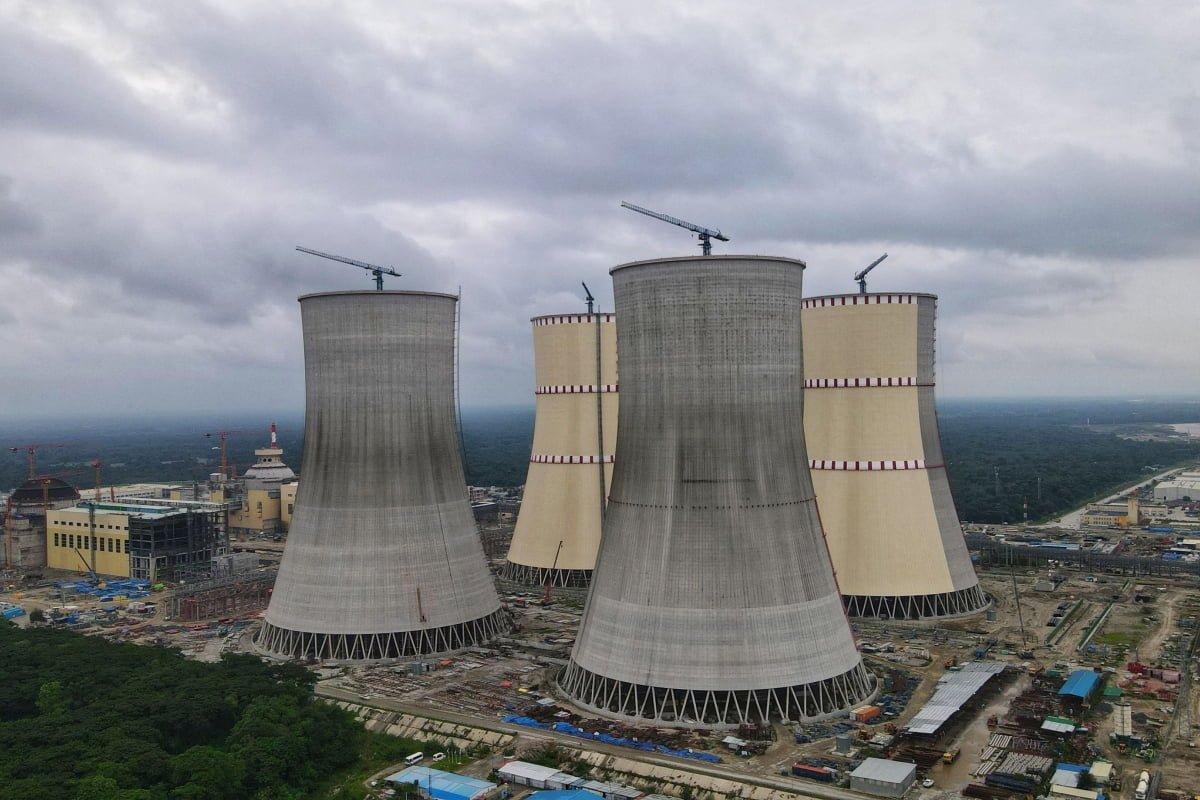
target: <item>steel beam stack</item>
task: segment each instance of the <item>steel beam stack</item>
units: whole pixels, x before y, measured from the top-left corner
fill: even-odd
[[[509,626],[488,572],[468,500],[459,447],[454,399],[455,296],[407,291],[353,291],[307,295],[300,298],[304,340],[306,391],[305,449],[293,520],[274,590],[257,643],[267,653],[284,657],[358,661],[441,653],[481,644]]]
[[[848,611],[852,616],[913,619],[946,617],[980,612],[988,603],[972,565],[950,491],[940,444],[934,393],[935,296],[924,294],[852,294],[806,299],[801,315],[804,341],[805,393],[803,413],[813,479],[833,562]]]
[[[604,505],[611,477],[617,426],[617,381],[615,315],[611,314],[546,315],[532,319],[536,378],[536,416],[532,451],[523,500],[503,575],[516,583],[543,586],[588,587],[599,546]]]
[[[808,472],[802,420],[794,411],[803,401],[802,351],[799,321],[803,262],[754,256],[715,256],[638,262],[613,269],[622,394],[613,483],[592,587],[573,654],[559,684],[580,705],[607,716],[647,719],[659,724],[729,726],[756,721],[809,719],[849,709],[871,696],[875,681],[860,659],[843,609],[824,541]]]

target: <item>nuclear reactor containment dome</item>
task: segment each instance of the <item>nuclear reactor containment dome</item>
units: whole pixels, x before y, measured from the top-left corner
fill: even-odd
[[[803,400],[802,347],[799,323],[803,262],[777,257],[712,256],[639,262],[613,268],[621,380],[620,416],[613,481],[592,587],[572,656],[559,684],[579,705],[608,716],[649,719],[659,724],[728,726],[768,719],[797,721],[848,709],[872,695],[875,681],[858,654],[826,550],[808,471],[802,420],[793,411]]]
[[[849,615],[913,619],[970,614],[988,605],[972,565],[950,491],[940,443],[934,398],[934,356],[936,297],[924,294],[852,294],[805,299],[801,315],[804,341],[805,391],[803,415],[813,481],[835,569]]]
[[[273,655],[295,658],[368,660],[447,652],[483,643],[509,625],[488,572],[468,500],[459,447],[454,399],[455,296],[405,291],[352,291],[307,295],[300,298],[304,341],[306,394],[305,445],[292,525],[257,646]]]
[[[531,458],[523,498],[504,573],[505,578],[523,584],[583,587],[589,586],[600,541],[602,518],[611,477],[617,426],[618,399],[615,318],[614,314],[548,315],[532,319],[536,378],[536,416]]]

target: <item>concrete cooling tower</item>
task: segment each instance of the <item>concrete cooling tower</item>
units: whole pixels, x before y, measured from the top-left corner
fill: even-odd
[[[713,256],[637,262],[613,268],[621,379],[621,408],[613,480],[593,584],[569,665],[560,678],[560,687],[581,706],[608,716],[648,719],[660,723],[728,726],[763,720],[801,720],[832,714],[861,702],[873,693],[874,679],[857,652],[826,549],[808,472],[802,420],[793,411],[803,397],[800,309],[803,262],[780,258],[749,256]]]
[[[507,628],[508,622],[488,572],[467,495],[457,432],[454,396],[455,296],[404,291],[347,291],[301,296],[306,390],[305,445],[293,519],[274,590],[257,643],[261,650],[281,657],[350,660],[398,658],[451,651],[480,644]]]
[[[949,487],[940,444],[934,397],[934,353],[936,297],[923,294],[854,294],[806,299],[801,313],[804,343],[805,391],[803,415],[812,475],[833,562],[850,616],[916,619],[976,613],[988,604],[970,560]]]
[[[613,314],[543,316],[532,319],[536,378],[536,416],[532,451],[523,500],[503,576],[519,584],[588,587],[599,546],[605,499],[611,477],[617,426],[618,399],[615,318]]]

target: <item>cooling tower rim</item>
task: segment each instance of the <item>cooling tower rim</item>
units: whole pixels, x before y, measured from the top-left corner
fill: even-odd
[[[536,323],[545,320],[558,319],[567,320],[558,324],[594,324],[594,317],[601,317],[601,322],[608,322],[615,321],[615,312],[603,312],[593,311],[592,314],[575,312],[536,315],[530,318],[530,323]]]
[[[449,299],[455,301],[459,300],[459,295],[439,292],[412,290],[369,290],[346,290],[319,292],[302,295],[297,298],[297,302],[324,297],[347,296],[380,296],[384,295],[393,296],[422,296]]]
[[[799,265],[802,270],[808,265],[802,260],[779,256],[718,254],[720,255],[696,256],[677,256],[635,261],[621,264],[609,269],[610,276],[618,271],[626,269],[644,266],[674,263],[689,263],[698,262],[705,263],[721,261],[750,261],[777,262],[792,265]]]
[[[864,293],[852,292],[824,295],[805,296],[803,301],[834,300],[843,298],[862,297],[909,296],[919,298],[926,298],[937,300],[939,295],[926,292],[902,291],[891,291],[889,292],[870,292]]]

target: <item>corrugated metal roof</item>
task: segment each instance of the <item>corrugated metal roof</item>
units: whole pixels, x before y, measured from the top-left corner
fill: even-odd
[[[414,766],[387,777],[386,782],[415,784],[436,800],[471,800],[496,788],[496,784],[423,766]]]
[[[897,784],[902,783],[915,774],[916,764],[876,758],[867,758],[860,766],[850,773],[851,778],[856,778],[883,781]]]
[[[1040,729],[1059,733],[1072,733],[1076,728],[1075,723],[1070,720],[1051,716],[1046,718]]]
[[[1086,698],[1092,694],[1102,678],[1099,674],[1090,670],[1077,670],[1072,672],[1058,693],[1061,696],[1072,696],[1082,698]]]
[[[919,710],[906,727],[907,732],[922,734],[933,734],[994,676],[1004,670],[1005,664],[1000,662],[982,661],[964,663],[959,671],[946,673],[939,681],[938,688],[928,702]]]
[[[497,772],[502,775],[511,775],[522,778],[543,781],[558,773],[558,769],[521,761],[514,761],[500,767]]]

